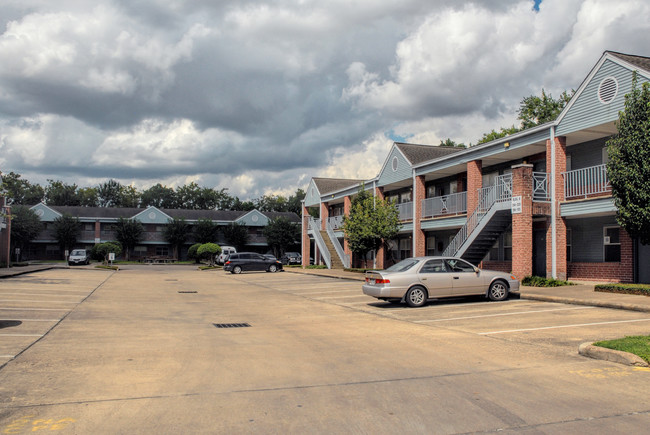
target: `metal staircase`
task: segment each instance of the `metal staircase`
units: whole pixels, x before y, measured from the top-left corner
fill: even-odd
[[[497,177],[496,184],[479,190],[479,203],[475,211],[468,218],[465,224],[458,232],[443,253],[444,256],[451,256],[460,257],[474,264],[480,263],[498,238],[507,228],[511,223],[512,175],[507,174]]]
[[[314,237],[315,242],[324,261],[329,269],[335,268],[339,269],[348,268],[350,267],[350,259],[348,255],[346,255],[343,248],[336,237],[333,230],[329,224],[329,222],[326,223],[326,230],[321,230],[321,220],[310,217],[309,220],[309,224],[308,233]],[[335,257],[330,253],[336,252]]]

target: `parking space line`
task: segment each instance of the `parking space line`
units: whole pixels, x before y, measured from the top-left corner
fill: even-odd
[[[579,310],[592,309],[597,307],[588,306],[584,306],[584,307],[566,308],[551,309],[545,310],[523,311],[508,313],[489,314],[485,315],[472,316],[468,316],[452,318],[437,319],[423,320],[417,320],[413,322],[417,323],[426,323],[435,322],[450,321],[461,320],[474,319],[494,317],[515,315],[526,314],[549,312],[562,311]]]
[[[336,296],[322,297],[318,297],[314,299],[321,300],[337,299],[352,298],[356,298],[366,296],[364,295],[352,295],[348,296]]]
[[[82,296],[80,295],[70,295],[50,294],[38,294],[18,293],[6,293],[0,292],[2,296],[10,295],[27,296],[38,296],[55,297],[74,298],[78,298]]]
[[[0,300],[0,302],[15,302],[44,303],[55,303],[74,304],[78,304],[79,302],[58,301],[48,301],[28,300],[14,300],[8,299],[10,300]]]
[[[325,291],[305,292],[300,292],[302,293],[295,292],[291,292],[298,295],[309,295],[313,294],[332,293],[341,293],[353,291],[357,291],[356,290],[350,289],[348,290],[335,290]]]
[[[39,337],[43,336],[43,334],[0,334],[0,337]]]
[[[2,319],[5,321],[11,321],[30,322],[57,322],[61,320],[62,319],[17,319],[13,318],[11,319]]]
[[[15,355],[0,355],[0,358],[6,358],[11,359],[15,358]]]
[[[58,308],[60,309],[52,308],[25,308],[15,307],[11,307],[9,308],[0,308],[0,311],[64,311],[69,309],[67,308]]]
[[[639,319],[629,320],[615,321],[601,322],[580,324],[564,325],[544,327],[509,330],[486,332],[478,333],[478,335],[489,335],[506,333],[521,332],[542,330],[555,329],[577,327],[594,326],[610,324],[627,323],[650,321],[650,317],[645,319]]]

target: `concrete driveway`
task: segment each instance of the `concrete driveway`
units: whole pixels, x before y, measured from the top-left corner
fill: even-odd
[[[253,273],[234,275],[179,266],[133,266],[116,273],[83,269],[55,270],[0,281],[0,297],[5,301],[21,296],[21,302],[4,302],[0,308],[47,308],[46,300],[20,293],[67,295],[79,291],[79,296],[51,329],[23,352],[0,350],[16,354],[0,371],[0,433],[64,432],[69,433],[464,433],[484,431],[547,433],[588,432],[598,433],[643,432],[650,426],[650,407],[647,403],[650,371],[586,358],[577,355],[577,343],[650,330],[650,314],[522,300],[492,303],[474,299],[430,304],[418,310],[382,303],[362,295],[359,282],[285,273]],[[1,336],[9,330],[16,334],[30,325],[27,321],[13,327],[0,329],[0,349],[10,342]],[[26,321],[29,311],[0,311],[5,320],[20,313]],[[242,327],[218,328],[214,325],[237,324]]]

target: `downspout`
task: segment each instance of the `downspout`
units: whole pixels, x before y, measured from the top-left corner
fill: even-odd
[[[307,238],[309,238],[309,234],[308,233],[309,229],[307,227],[306,231],[303,227],[303,231],[301,231],[301,256],[305,254],[305,238],[305,234],[307,234]],[[305,224],[305,200],[301,201],[301,225],[304,226]]]
[[[416,174],[415,169],[413,169],[412,176],[412,216],[413,214],[412,220],[413,224],[412,237],[412,257],[415,257],[416,230],[417,231],[415,223],[416,219]]]
[[[376,208],[376,180],[373,180],[373,208]],[[373,269],[376,269],[376,250],[377,249],[373,250]]]
[[[555,126],[552,126],[550,130],[551,152],[551,229],[552,269],[552,277],[557,280],[557,252],[556,217],[557,211],[556,198],[556,156],[555,133]]]

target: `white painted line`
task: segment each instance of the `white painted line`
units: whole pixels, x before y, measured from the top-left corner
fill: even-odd
[[[293,294],[300,295],[322,294],[325,293],[344,293],[353,291],[357,291],[352,289],[347,289],[349,290],[337,290],[325,291],[305,292],[292,292]]]
[[[3,296],[9,295],[28,296],[40,296],[53,297],[74,298],[78,298],[81,296],[79,295],[70,295],[46,294],[38,294],[18,293],[0,293]]]
[[[15,357],[15,355],[0,355],[0,358],[7,358],[11,359]]]
[[[511,330],[496,331],[488,332],[478,333],[478,335],[488,335],[505,333],[520,332],[533,331],[540,330],[555,329],[576,327],[580,327],[602,325],[610,324],[627,323],[639,322],[650,321],[650,319],[636,319],[634,320],[613,321],[605,322],[590,323],[582,324],[564,325],[547,327],[531,328]]]
[[[28,300],[13,300],[9,299],[11,300],[0,300],[0,302],[26,302],[33,303],[31,302],[38,303],[58,303],[73,304],[77,304],[80,302],[76,302],[56,301],[48,301]]]
[[[10,311],[8,310],[15,311],[65,311],[69,309],[65,308],[61,308],[57,309],[51,308],[20,308],[12,307],[10,308],[0,308],[0,311]]]
[[[11,321],[30,322],[57,322],[61,320],[62,319],[3,319],[3,321]]]
[[[551,309],[545,310],[523,311],[507,313],[490,314],[486,315],[470,316],[451,318],[438,319],[424,320],[417,320],[413,322],[417,323],[425,323],[434,322],[451,321],[473,319],[493,317],[506,316],[515,315],[536,313],[551,312],[560,311],[579,310],[592,309],[598,307],[586,306],[585,307],[565,308]]]
[[[339,299],[350,298],[354,298],[363,297],[366,295],[356,295],[352,296],[338,296],[322,297],[318,297],[314,299],[320,300]]]
[[[5,337],[40,337],[44,335],[42,334],[0,334],[0,336]]]

